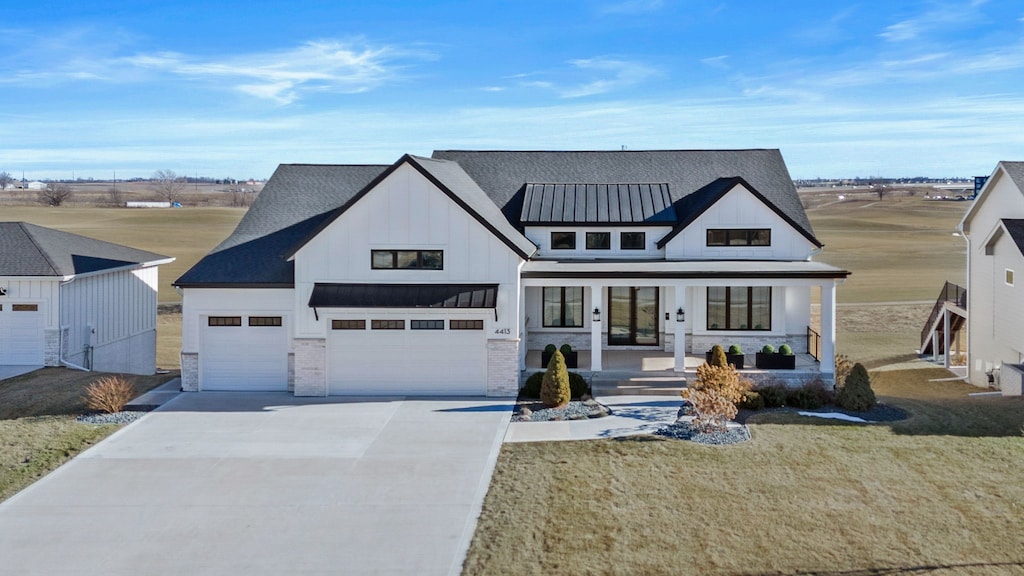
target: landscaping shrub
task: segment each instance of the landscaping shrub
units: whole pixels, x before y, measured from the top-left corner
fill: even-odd
[[[570,389],[571,398],[579,398],[586,394],[587,395],[591,394],[590,386],[586,379],[578,373],[574,372],[568,372],[568,376]]]
[[[102,377],[85,387],[85,394],[83,400],[88,409],[109,413],[114,413],[122,411],[125,405],[134,398],[136,393],[134,385],[123,377],[114,375]]]
[[[767,344],[762,348],[761,352],[764,354],[772,354],[776,351],[775,350],[773,346],[769,344]]]
[[[711,359],[708,365],[719,367],[725,367],[729,364],[724,350],[721,345],[715,344],[711,350]]]
[[[553,344],[547,344],[544,349],[543,352],[547,354],[553,354],[557,349],[557,347]]]
[[[764,402],[765,408],[776,408],[783,407],[786,403],[787,390],[784,384],[776,383],[769,383],[771,384],[761,385],[756,389]]]
[[[572,351],[572,347],[567,343],[562,345],[559,349],[563,356],[568,356]]]
[[[842,354],[837,354],[835,357],[835,374],[834,372],[836,387],[841,386],[852,369],[853,364],[847,356]]]
[[[742,355],[743,353],[742,349],[741,349],[740,345],[736,344],[731,344],[728,350],[728,355]]]
[[[754,390],[745,391],[741,400],[738,405],[739,408],[749,410],[761,410],[765,408],[765,403],[764,399],[760,394],[760,393]]]
[[[779,348],[778,352],[781,354],[788,355],[792,355],[793,353],[791,347],[787,344],[782,344]]]
[[[871,387],[870,378],[866,370],[862,364],[856,363],[851,369],[843,384],[837,391],[836,400],[837,405],[845,409],[855,411],[868,411],[876,404],[876,397]]]
[[[786,395],[786,404],[791,407],[808,410],[813,410],[821,408],[823,404],[821,396],[817,390],[805,386],[797,388],[789,389]]]
[[[543,376],[540,394],[541,401],[548,407],[560,407],[566,405],[570,400],[570,390],[569,379],[564,357],[561,352],[555,351]]]
[[[533,398],[540,398],[540,393],[544,372],[535,372],[528,377],[521,392],[524,397]]]
[[[727,365],[723,367],[710,364],[703,364],[697,368],[697,377],[692,387],[684,389],[681,394],[683,398],[690,401],[694,407],[695,415],[692,425],[700,430],[724,430],[728,421],[735,417],[737,410],[736,406],[743,398],[743,394],[751,388],[749,381],[742,379],[734,367]],[[721,347],[717,346],[719,355],[723,353]]]

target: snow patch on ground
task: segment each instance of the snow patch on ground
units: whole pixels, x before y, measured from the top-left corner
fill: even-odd
[[[816,417],[830,419],[834,419],[860,423],[867,423],[867,420],[858,417],[836,412],[829,412],[825,413],[819,412],[798,412],[799,415],[804,416]]]

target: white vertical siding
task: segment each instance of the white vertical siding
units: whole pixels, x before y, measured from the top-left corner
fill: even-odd
[[[611,258],[634,259],[656,259],[665,257],[665,250],[657,248],[657,243],[672,230],[671,226],[609,226],[605,227],[555,226],[530,226],[525,229],[525,236],[538,246],[537,257],[559,259],[592,259]],[[576,250],[551,250],[551,235],[553,231],[563,232],[576,231]],[[611,245],[609,250],[586,250],[586,232],[608,232],[611,236]],[[645,250],[621,250],[621,232],[644,232],[646,245]]]
[[[67,349],[70,355],[82,354],[86,346],[100,347],[148,332],[154,331],[156,327],[158,267],[148,267],[139,269],[123,270],[77,277],[61,287],[60,326],[68,329]]]
[[[17,277],[0,277],[0,285],[7,287],[7,296],[0,296],[0,303],[32,303],[40,305],[40,309],[45,315],[45,330],[57,329],[59,325],[59,316],[60,278],[32,278],[28,279]]]

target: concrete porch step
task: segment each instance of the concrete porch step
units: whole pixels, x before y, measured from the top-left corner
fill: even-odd
[[[619,377],[599,376],[594,378],[591,383],[592,392],[594,396],[636,395],[663,395],[678,396],[687,385],[687,379],[679,374],[671,376],[625,376]]]

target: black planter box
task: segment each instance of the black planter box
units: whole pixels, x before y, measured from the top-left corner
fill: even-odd
[[[795,354],[764,353],[758,352],[755,357],[756,367],[759,369],[782,369],[795,370]]]
[[[567,368],[578,368],[578,355],[577,351],[573,351],[568,354],[563,354]],[[542,365],[541,367],[546,369],[554,353],[542,352]]]
[[[744,354],[735,355],[731,354],[726,354],[727,359],[727,363],[731,365],[737,369],[744,369]],[[706,362],[710,365],[712,353],[711,352],[706,352]]]

